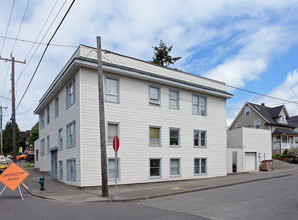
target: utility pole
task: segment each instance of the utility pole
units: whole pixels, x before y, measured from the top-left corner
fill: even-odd
[[[11,53],[11,59],[9,59],[5,58],[5,59],[0,57],[0,60],[3,60],[12,62],[12,71],[11,75],[12,91],[12,118],[11,116],[12,124],[12,139],[13,157],[13,162],[17,163],[16,162],[16,124],[15,107],[15,63],[21,63],[25,64],[27,62],[25,61],[18,61],[14,58]]]
[[[101,167],[102,187],[102,196],[104,197],[108,197],[108,190],[107,169],[107,163],[106,148],[106,144],[105,123],[105,119],[104,104],[104,100],[103,79],[102,59],[101,52],[101,39],[98,35],[97,40],[97,50],[98,70],[98,83],[99,103],[99,109],[100,127],[101,155]]]
[[[2,133],[3,128],[2,124],[3,120],[3,113],[2,109],[6,109],[9,107],[6,107],[0,106],[0,113],[1,127],[1,154],[0,155],[3,155],[3,131]]]

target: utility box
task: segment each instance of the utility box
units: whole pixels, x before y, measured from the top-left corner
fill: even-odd
[[[262,171],[266,171],[273,170],[273,160],[265,160],[261,161],[261,166],[260,170]]]

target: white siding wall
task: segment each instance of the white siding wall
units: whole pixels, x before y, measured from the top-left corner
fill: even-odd
[[[39,130],[39,146],[41,141],[44,137],[45,141],[45,152],[44,156],[39,155],[39,166],[41,171],[51,171],[51,153],[48,154],[47,151],[46,139],[49,134],[50,138],[50,148],[52,149],[58,147],[58,129],[63,128],[63,151],[58,150],[58,161],[63,160],[64,171],[63,174],[63,180],[69,184],[74,185],[80,185],[81,178],[80,177],[80,134],[79,136],[80,126],[79,116],[80,112],[79,110],[80,96],[80,81],[79,74],[75,74],[75,103],[70,107],[66,110],[66,86],[58,92],[59,98],[59,116],[55,119],[55,99],[52,100],[49,105],[50,107],[50,122],[51,123],[47,124],[46,119],[46,113],[45,116],[45,127]],[[75,120],[76,134],[76,147],[66,149],[66,125]],[[76,158],[76,181],[67,181],[66,174],[67,176],[66,167],[66,159]]]
[[[225,99],[209,96],[207,100],[207,116],[192,115],[192,91],[180,90],[180,110],[169,109],[169,87],[160,85],[161,89],[161,107],[149,106],[148,95],[148,85],[155,83],[142,81],[131,78],[115,76],[120,79],[120,104],[105,102],[105,113],[106,121],[118,122],[120,126],[120,147],[119,151],[121,175],[120,184],[179,179],[200,178],[226,175],[226,104]],[[97,74],[96,70],[88,70],[84,69],[81,74],[81,126],[82,164],[82,169],[83,179],[82,186],[90,186],[100,184],[100,160],[98,119]],[[162,147],[149,147],[149,125],[161,126],[162,132]],[[162,178],[154,179],[149,179],[149,158],[153,157],[162,158]],[[207,130],[207,148],[199,149],[193,147],[193,129],[203,130]],[[207,169],[208,175],[200,176],[194,176],[194,157],[207,157]],[[175,127],[180,128],[181,148],[169,148],[169,127]],[[169,176],[169,159],[173,157],[181,159],[181,177],[174,178]],[[114,157],[114,152],[111,145],[107,145],[107,157]],[[116,76],[111,74],[105,73],[105,75]]]

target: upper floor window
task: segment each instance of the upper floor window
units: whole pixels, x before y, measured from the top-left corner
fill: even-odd
[[[149,104],[151,105],[155,105],[160,106],[161,102],[161,100],[160,87],[158,86],[149,85]]]
[[[74,147],[75,145],[75,121],[71,122],[71,123],[67,125],[66,130],[66,136],[67,134],[66,143],[66,148]]]
[[[58,131],[58,149],[61,150],[63,149],[63,130],[61,127]]]
[[[281,116],[280,121],[282,123],[286,123],[286,116],[282,115],[284,116]]]
[[[193,114],[204,115],[208,114],[207,113],[207,97],[197,95],[193,95],[192,98],[192,108]]]
[[[149,129],[149,146],[161,146],[161,128],[156,126],[150,126]]]
[[[246,106],[245,109],[245,116],[250,116],[251,114],[251,110],[249,106]]]
[[[255,120],[254,123],[254,127],[258,129],[261,128],[261,120],[259,119],[257,120]]]
[[[242,128],[242,124],[241,123],[237,123],[236,126],[236,128]]]
[[[108,76],[105,76],[105,100],[106,102],[110,102],[119,103],[119,79],[117,78],[112,77]]]
[[[113,140],[115,136],[118,136],[119,139],[119,123],[112,122],[108,122],[108,129],[107,136],[108,136],[107,140],[107,144],[113,144]]]
[[[174,90],[170,89],[169,92],[169,107],[172,109],[179,109],[179,91]]]
[[[59,115],[59,99],[58,95],[55,99],[55,117],[56,119]]]
[[[46,114],[47,124],[51,123],[50,122],[50,110],[49,105],[46,110]]]
[[[66,90],[66,108],[68,108],[75,103],[75,81],[74,79],[67,85]]]
[[[45,139],[42,139],[40,143],[40,155],[43,156],[44,156],[45,152]]]
[[[207,132],[205,131],[198,130],[194,130],[194,147],[207,147]]]
[[[50,152],[50,138],[48,135],[46,141],[47,139],[47,144],[46,142],[47,146],[47,154],[51,153]]]
[[[170,128],[170,147],[180,147],[180,129],[178,128]]]
[[[40,115],[40,127],[41,129],[44,128],[45,124],[45,114],[43,111]]]

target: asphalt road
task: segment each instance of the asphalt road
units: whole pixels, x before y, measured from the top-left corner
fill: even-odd
[[[95,219],[97,220],[102,219],[107,220],[112,219],[143,220],[151,219],[172,220],[176,220],[185,219],[183,220],[205,219],[191,214],[181,213],[175,211],[165,210],[136,203],[121,202],[121,203],[108,202],[94,203],[64,203],[31,197],[23,188],[24,201],[22,201],[18,190],[12,192],[6,188],[2,195],[0,195],[0,219],[6,220],[29,220],[52,219],[58,220],[62,219],[65,220],[69,219],[74,220],[90,220]],[[4,186],[0,183],[0,191]]]
[[[244,219],[255,220],[260,219],[264,220],[269,219],[295,220],[298,219],[298,174],[292,176],[255,182],[221,188],[193,193],[174,196],[164,197],[143,201],[140,204],[167,210],[173,210],[182,213],[192,214],[205,217],[209,219]]]

